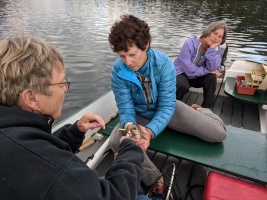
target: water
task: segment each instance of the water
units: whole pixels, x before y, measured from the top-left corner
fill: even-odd
[[[118,19],[121,14],[130,13],[135,15],[145,20],[151,26],[152,42],[152,47],[167,53],[172,56],[178,55],[181,47],[186,38],[192,35],[199,35],[203,27],[212,21],[223,20],[229,25],[229,32],[227,40],[229,47],[228,58],[225,65],[230,66],[234,60],[256,60],[260,62],[267,61],[267,21],[266,0],[192,0],[188,1],[182,0],[137,0],[133,1],[121,0],[0,0],[0,37],[14,27],[14,23],[24,28],[27,33],[39,36],[50,42],[60,50],[64,56],[67,74],[71,81],[71,90],[66,95],[61,119],[78,110],[110,90],[109,78],[113,62],[118,56],[111,51],[107,39],[111,25]]]

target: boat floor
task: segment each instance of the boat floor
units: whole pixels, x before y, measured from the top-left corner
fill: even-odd
[[[201,199],[205,183],[208,175],[210,171],[215,171],[215,170],[184,160],[179,159],[157,152],[148,149],[147,153],[149,157],[152,161],[158,168],[161,172],[167,166],[171,163],[175,163],[177,167],[177,175],[176,179],[184,197],[189,200],[196,200]],[[228,97],[224,95],[219,95],[216,99],[215,107],[214,107],[213,111],[224,120],[225,124],[230,125],[241,128],[245,128],[250,130],[259,131],[259,115],[257,106],[252,104],[237,102]],[[194,103],[201,104],[203,97],[203,93],[194,91],[189,91],[185,96],[183,100],[186,104],[191,105]],[[110,151],[108,151],[104,159],[99,164],[96,168],[100,176],[103,176],[113,160],[113,153]],[[92,149],[90,150],[91,147],[84,151],[77,154],[84,162],[93,154],[94,150]],[[107,138],[107,136],[104,136],[103,140],[97,142],[100,146]],[[92,148],[98,148],[96,144],[96,146]]]

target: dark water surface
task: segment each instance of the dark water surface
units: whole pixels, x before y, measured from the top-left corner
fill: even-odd
[[[262,62],[267,62],[267,5],[266,0],[174,0],[137,0],[133,1],[121,0],[0,0],[0,34],[1,36],[11,29],[11,22],[15,22],[24,28],[27,33],[36,35],[42,37],[53,44],[61,51],[64,56],[67,74],[71,81],[71,90],[66,95],[61,119],[78,110],[110,90],[109,79],[112,65],[117,56],[111,51],[107,40],[110,27],[121,14],[130,13],[135,15],[147,21],[151,28],[152,40],[152,47],[167,53],[172,56],[178,54],[182,45],[186,38],[192,35],[199,35],[203,27],[212,21],[223,20],[229,25],[229,35],[227,41],[229,48],[228,58],[226,62],[229,67],[234,60],[256,60]]]

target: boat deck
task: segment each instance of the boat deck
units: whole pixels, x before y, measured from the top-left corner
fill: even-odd
[[[157,167],[161,171],[170,163],[175,163],[177,167],[177,180],[182,192],[186,199],[192,199],[196,200],[201,198],[206,179],[209,172],[214,170],[188,161],[179,159],[157,152],[148,149],[147,153],[150,158]],[[236,101],[229,97],[224,95],[219,95],[216,100],[216,102],[213,111],[224,120],[225,124],[237,127],[256,131],[260,131],[259,120],[259,116],[258,107],[254,104],[244,103]],[[201,104],[203,97],[203,93],[199,92],[189,91],[185,96],[183,100],[186,104],[190,105],[194,104]],[[99,174],[100,175],[104,175],[107,168],[113,160],[113,153],[109,151],[104,159],[96,168]],[[81,153],[82,160],[88,158],[88,153],[84,158]]]

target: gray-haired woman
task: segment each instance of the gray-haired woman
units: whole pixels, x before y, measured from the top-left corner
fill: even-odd
[[[105,128],[105,123],[101,117],[94,114],[86,113],[73,124],[67,124],[56,131],[52,134],[52,124],[54,120],[60,117],[65,94],[70,88],[70,82],[66,77],[63,59],[57,49],[50,44],[35,36],[17,35],[13,36],[9,35],[0,40],[0,92],[0,155],[1,159],[0,176],[1,199],[75,199],[128,199],[148,199],[145,195],[137,194],[143,172],[142,163],[144,159],[143,152],[133,141],[125,136],[120,138],[120,153],[110,166],[106,173],[104,178],[99,178],[97,172],[90,168],[74,154],[79,148],[84,140],[86,131],[98,127]]]
[[[184,95],[188,92],[190,87],[200,88],[203,87],[204,94],[204,98],[203,102],[201,106],[205,108],[213,108],[214,104],[214,96],[217,84],[217,79],[220,75],[218,69],[221,65],[223,50],[220,45],[224,44],[226,40],[227,36],[227,26],[225,22],[221,21],[211,22],[206,28],[203,29],[201,36],[193,36],[187,39],[183,45],[181,49],[180,53],[174,62],[176,70],[176,100],[182,100]]]

